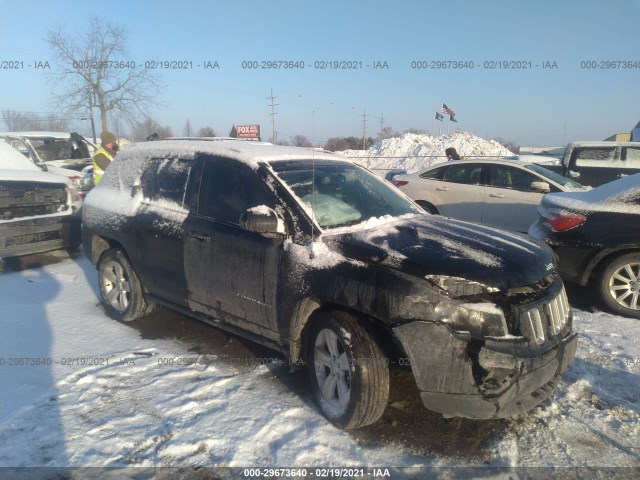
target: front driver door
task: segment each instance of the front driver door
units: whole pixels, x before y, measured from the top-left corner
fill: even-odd
[[[489,168],[489,180],[485,192],[484,206],[482,223],[489,226],[527,233],[529,226],[538,218],[537,209],[543,194],[532,189],[530,185],[534,182],[542,182],[546,180],[522,169],[503,164],[491,164]]]
[[[185,267],[191,308],[263,336],[278,340],[276,319],[277,311],[278,272],[283,246],[283,240],[266,238],[259,234],[242,229],[239,223],[240,215],[249,208],[264,205],[274,208],[273,196],[254,170],[239,162],[211,157],[200,158],[203,164],[197,199],[186,223],[185,234]]]

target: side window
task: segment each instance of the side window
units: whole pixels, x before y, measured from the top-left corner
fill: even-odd
[[[532,191],[531,184],[536,181],[543,181],[537,177],[520,169],[511,167],[506,165],[490,165],[489,171],[490,181],[489,180],[490,186],[500,188],[507,188],[515,190],[528,192]]]
[[[611,147],[597,147],[593,148],[589,147],[578,147],[572,154],[572,158],[575,158],[575,167],[605,167],[614,162],[616,149],[614,145]]]
[[[446,169],[446,167],[443,167],[428,171],[420,175],[421,178],[427,179],[442,180]]]
[[[234,165],[217,161],[206,161],[203,170],[200,187],[197,210],[198,214],[213,219],[218,222],[239,225],[240,216],[249,208],[265,205],[274,209],[275,203],[273,197],[262,181],[254,171],[240,165]]]
[[[453,165],[446,167],[443,177],[443,181],[454,183],[474,185],[478,185],[481,181],[482,165],[478,164],[469,164],[467,165]]]
[[[185,196],[185,191],[188,178],[193,162],[174,158],[168,158],[160,159],[156,158],[151,160],[145,171],[141,177],[141,181],[144,194],[153,199],[159,199],[168,200],[183,206]]]

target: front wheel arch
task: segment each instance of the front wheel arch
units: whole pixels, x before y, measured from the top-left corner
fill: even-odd
[[[424,209],[429,213],[433,215],[438,215],[440,214],[438,209],[431,203],[427,201],[423,200],[416,200],[417,204]]]

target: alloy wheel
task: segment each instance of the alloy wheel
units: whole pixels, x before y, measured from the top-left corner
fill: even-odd
[[[105,299],[113,309],[121,313],[125,312],[128,308],[130,304],[131,286],[130,281],[123,266],[119,263],[115,261],[109,261],[102,268],[100,281],[101,281]]]
[[[345,348],[337,334],[331,330],[325,328],[318,333],[315,343],[314,360],[314,367],[318,385],[323,399],[332,410],[339,414],[343,414],[348,409],[351,393],[351,374],[349,360]]]
[[[621,266],[613,272],[609,279],[609,292],[612,298],[621,306],[632,310],[640,310],[640,263],[628,263]]]

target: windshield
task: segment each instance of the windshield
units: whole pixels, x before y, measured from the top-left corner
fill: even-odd
[[[411,213],[418,213],[418,209],[408,200],[387,182],[366,170],[355,165],[341,162],[315,162],[315,169],[312,160],[307,161],[275,162],[271,164],[279,178],[293,191],[317,222],[321,228],[333,228],[354,225],[375,217],[391,216],[395,217]]]
[[[575,189],[583,189],[584,187],[579,183],[563,176],[557,173],[547,169],[539,165],[535,164],[528,164],[524,167],[539,174],[549,179],[550,179],[566,188]]]

